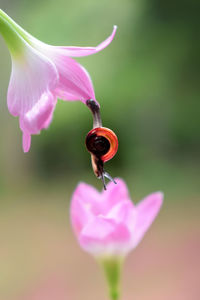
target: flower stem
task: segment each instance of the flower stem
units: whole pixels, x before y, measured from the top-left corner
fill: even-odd
[[[27,37],[26,37],[24,32],[5,12],[0,9],[0,32],[2,35],[11,53],[11,54],[15,56],[20,54],[22,51],[24,47],[24,43],[23,39],[27,41]]]
[[[21,37],[29,43],[30,42],[29,39],[29,34],[21,27],[10,17],[1,9],[0,10],[0,18],[2,18],[8,22],[15,30]]]
[[[103,264],[104,270],[109,287],[109,291],[110,297],[111,300],[118,300],[120,299],[119,284],[120,280],[121,264],[121,260],[113,258],[111,258],[103,260]]]

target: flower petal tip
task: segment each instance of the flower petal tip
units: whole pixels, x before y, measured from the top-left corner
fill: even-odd
[[[154,193],[155,200],[159,203],[160,203],[160,207],[163,203],[164,197],[164,193],[162,191],[158,191]]]
[[[113,30],[110,36],[111,41],[112,41],[116,33],[118,27],[119,26],[115,25],[113,26]]]
[[[79,182],[75,190],[75,191],[78,195],[79,192],[85,191],[83,192],[87,191],[87,189],[91,186],[89,185],[88,184],[83,182]]]
[[[24,153],[25,153],[29,152],[31,144],[31,135],[29,133],[25,132],[23,132],[23,138],[22,136],[23,143],[22,141],[23,145],[23,149]]]

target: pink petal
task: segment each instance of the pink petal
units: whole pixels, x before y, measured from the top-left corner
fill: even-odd
[[[12,71],[8,91],[8,109],[12,115],[20,117],[20,126],[24,134],[23,141],[24,151],[27,152],[30,147],[30,134],[37,134],[43,128],[47,127],[51,119],[53,110],[55,106],[55,96],[52,94],[58,82],[58,74],[54,64],[47,58],[27,44],[26,43],[24,50],[23,57],[12,58]]]
[[[95,95],[91,79],[89,75],[85,69],[81,65],[71,58],[66,56],[55,53],[51,58],[55,65],[59,74],[59,82],[57,87],[55,91],[58,97],[64,100],[79,100],[85,103],[89,99],[95,99]]]
[[[92,82],[90,77],[87,71],[81,65],[68,56],[81,56],[90,55],[98,52],[102,50],[110,44],[114,37],[116,31],[116,27],[115,25],[112,34],[106,40],[96,47],[59,47],[47,45],[35,41],[35,46],[39,49],[53,61],[58,71],[59,75],[59,84],[56,89],[56,93],[58,97],[64,100],[79,100],[85,103],[89,99],[95,100],[95,94]]]
[[[112,183],[114,182],[109,182],[107,186],[107,190],[105,191],[104,189],[102,192],[102,199],[104,199],[104,202],[106,206],[106,210],[107,212],[114,206],[118,203],[120,203],[124,201],[131,201],[130,198],[127,186],[123,180],[119,178],[115,178],[115,182],[116,180],[117,184]],[[133,203],[132,204],[133,206]]]
[[[124,201],[119,203],[114,206],[105,217],[106,219],[110,219],[115,220],[116,223],[123,223],[130,231],[130,233],[135,225],[137,212],[131,201],[126,200]]]
[[[35,48],[53,61],[56,66],[57,70],[59,74],[59,83],[56,89],[56,95],[60,98],[64,100],[71,100],[69,101],[79,100],[85,103],[87,99],[92,99],[96,101],[95,96],[93,85],[90,77],[87,71],[80,64],[73,60],[70,56],[84,56],[93,54],[98,52],[102,50],[110,44],[113,39],[116,32],[116,27],[115,25],[112,34],[104,41],[96,47],[63,47],[53,46],[45,44],[40,41],[29,35],[28,35]]]
[[[23,148],[23,150],[25,153],[29,151],[30,150],[31,142],[31,134],[29,134],[29,133],[25,131],[26,132],[23,132],[22,142]]]
[[[161,207],[163,200],[163,193],[159,192],[157,192],[148,196],[143,200],[136,205],[137,215],[136,223],[135,225],[134,234],[133,239],[134,237],[133,247],[136,247],[156,217]]]
[[[91,186],[84,183],[80,183],[75,190],[72,196],[70,211],[70,213],[72,225],[76,233],[78,234],[87,223],[93,216],[91,209],[93,206],[95,207],[97,201],[100,200],[100,194],[96,189]]]
[[[117,26],[114,26],[113,29],[112,34],[105,40],[97,46],[95,47],[67,47],[61,46],[56,48],[59,48],[59,52],[64,54],[64,52],[66,56],[77,57],[86,56],[94,54],[102,50],[108,46],[112,41],[115,35],[117,28]]]
[[[41,129],[47,128],[52,119],[54,109],[57,101],[55,97],[49,92],[48,93],[44,93],[39,100],[26,114],[21,117],[20,118],[20,127],[23,132],[23,146],[24,152],[28,152],[30,147],[31,137],[30,139],[31,134],[37,134],[39,133]]]
[[[130,199],[127,188],[123,180],[119,179],[114,179],[117,181],[117,185],[109,182],[107,190],[100,193],[95,189],[93,187],[83,183],[79,184],[73,195],[70,214],[71,214],[72,225],[78,240],[82,248],[96,256],[112,255],[123,256],[135,247],[136,247],[155,218],[159,211],[163,200],[163,194],[159,192],[150,195],[138,204],[135,207]]]
[[[86,225],[82,231],[79,236],[79,241],[81,245],[85,250],[90,252],[95,255],[111,255],[122,254],[124,248],[129,241],[131,237],[130,233],[124,224],[116,224],[115,221],[106,219],[102,215],[94,218]]]
[[[12,71],[8,91],[8,106],[9,110],[12,115],[17,116],[23,115],[29,111],[40,99],[43,93],[54,90],[57,84],[58,80],[58,74],[55,67],[51,61],[36,50],[27,45],[26,45],[24,56],[18,59],[12,59]]]

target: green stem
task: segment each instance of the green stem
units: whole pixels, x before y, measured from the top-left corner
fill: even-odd
[[[121,260],[113,258],[111,258],[103,260],[103,264],[104,270],[109,287],[110,299],[113,300],[119,300],[120,295],[119,288],[120,277],[121,269]]]
[[[21,37],[29,43],[30,42],[29,39],[29,34],[21,27],[10,17],[2,10],[0,8],[0,17],[3,17],[6,21],[7,19],[7,22],[11,24],[11,25],[16,31],[17,33],[18,31],[19,35],[21,35]]]
[[[15,56],[21,54],[24,47],[24,43],[23,39],[27,41],[27,38],[23,30],[4,12],[0,9],[0,32],[2,35],[11,53],[11,54]]]

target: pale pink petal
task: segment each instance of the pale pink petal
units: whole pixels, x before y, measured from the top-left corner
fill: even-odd
[[[41,97],[35,105],[28,111],[24,114],[25,115],[20,116],[20,126],[22,130],[22,131],[26,131],[30,133],[31,134],[37,134],[39,133],[41,129],[46,128],[49,124],[51,118],[57,101],[55,97],[49,92],[48,92],[41,94]]]
[[[133,227],[135,226],[136,218],[137,213],[135,207],[134,207],[132,202],[128,200],[124,200],[123,202],[118,203],[114,206],[113,207],[105,217],[107,219],[111,219],[115,220],[115,222],[119,224],[122,223],[130,230],[131,233]]]
[[[87,223],[90,218],[92,217],[91,208],[93,201],[96,203],[96,199],[99,199],[100,195],[97,191],[96,189],[91,186],[84,183],[80,183],[75,190],[72,196],[71,206],[70,209],[70,213],[72,225],[76,233],[79,233],[82,229]]]
[[[72,198],[71,211],[70,210],[72,225],[78,240],[83,249],[97,256],[104,256],[108,255],[119,256],[124,256],[131,250],[136,247],[152,223],[159,211],[163,200],[163,194],[159,192],[150,195],[138,204],[134,206],[129,196],[127,188],[123,180],[119,179],[115,179],[117,182],[117,186],[113,183],[108,184],[107,190],[99,194],[96,189],[82,182],[75,191]]]
[[[15,58],[12,59],[12,71],[8,91],[8,108],[11,114],[15,116],[19,116],[20,122],[20,126],[24,134],[23,139],[23,147],[25,152],[29,151],[31,141],[30,134],[35,134],[39,133],[41,129],[45,128],[49,125],[55,105],[55,97],[53,92],[58,83],[58,73],[53,63],[41,53],[26,44],[24,49],[24,53],[23,57]]]
[[[90,204],[90,208],[92,208],[93,203],[96,202],[100,202],[101,200],[101,194],[92,186],[82,182],[80,183],[79,183],[74,192],[72,196],[72,203],[76,203],[80,198],[82,203],[87,205]]]
[[[23,150],[25,153],[29,151],[30,150],[31,142],[31,134],[29,134],[29,133],[25,131],[26,132],[23,132],[22,140]]]
[[[114,26],[113,29],[112,34],[105,40],[97,46],[95,47],[66,47],[62,46],[58,47],[55,48],[59,48],[59,52],[64,54],[68,56],[74,57],[78,57],[91,55],[96,53],[102,50],[108,46],[112,41],[115,35],[117,28],[117,26]]]
[[[117,192],[109,193],[110,197],[122,196],[123,198],[121,202],[116,202],[116,206],[112,201],[108,211],[107,199],[104,199],[105,194],[100,193],[91,186],[83,183],[80,183],[73,194],[72,199],[70,212],[72,225],[76,234],[79,236],[79,241],[86,250],[97,253],[107,253],[111,254],[116,253],[127,253],[131,247],[131,231],[135,224],[136,212],[132,202],[127,197],[127,190],[125,184],[122,180],[117,179],[118,184],[119,194]],[[110,183],[108,191],[112,189]],[[107,249],[104,249],[105,245]]]
[[[76,189],[72,197],[72,207],[71,205],[72,212],[75,211],[75,214],[80,215],[79,213],[79,209],[87,211],[87,215],[89,211],[92,215],[94,215],[105,214],[106,212],[107,205],[104,200],[101,193],[100,193],[93,187],[84,183],[80,183]],[[89,220],[87,219],[84,221],[86,222]]]
[[[136,224],[135,224],[133,240],[134,247],[138,246],[137,245],[143,237],[146,232],[156,217],[161,207],[163,200],[163,193],[159,192],[157,192],[148,196],[136,205],[137,215]]]
[[[27,44],[25,49],[23,57],[18,58],[12,60],[12,71],[8,91],[8,108],[11,114],[15,116],[19,116],[23,115],[32,109],[33,106],[39,101],[41,97],[45,92],[52,91],[56,88],[58,81],[58,74],[54,64],[46,57],[31,47]]]
[[[118,178],[115,178],[115,182],[116,180],[117,184],[112,183],[114,182],[109,182],[107,186],[107,190],[103,190],[102,193],[102,197],[106,206],[106,210],[107,212],[114,206],[118,203],[120,203],[124,201],[124,200],[131,201],[129,195],[128,189],[125,183],[122,179]]]
[[[55,92],[60,99],[65,100],[79,100],[85,103],[89,99],[95,99],[95,95],[92,82],[90,77],[88,73],[81,65],[71,58],[63,55],[59,55],[55,52],[51,57],[52,60],[56,66],[57,70],[59,74],[59,82]]]
[[[42,93],[41,97],[37,103],[27,112],[24,115],[20,116],[20,127],[23,133],[23,146],[24,152],[28,152],[30,147],[30,135],[32,134],[36,134],[40,133],[41,129],[47,128],[48,127],[53,115],[53,113],[57,100],[50,92],[47,92],[43,94]]]
[[[116,27],[115,25],[112,34],[104,41],[96,47],[59,47],[55,46],[47,45],[33,38],[32,37],[32,41],[35,47],[52,60],[56,67],[59,74],[59,82],[58,86],[55,91],[58,97],[62,99],[71,101],[75,100],[79,100],[85,103],[87,99],[92,99],[96,101],[95,94],[91,78],[87,71],[81,65],[68,56],[81,56],[90,55],[98,52],[102,50],[110,44],[114,37],[116,31]]]
[[[122,223],[118,224],[113,220],[109,220],[100,215],[100,216],[94,218],[90,220],[80,233],[79,237],[79,241],[81,245],[85,250],[90,252],[96,255],[113,255],[124,252],[124,249],[129,242],[131,238],[130,232],[127,230],[126,226]]]

